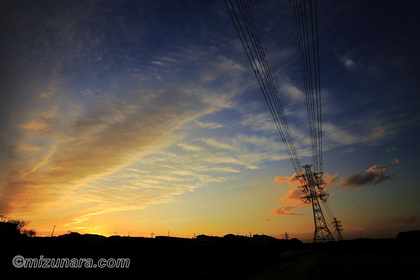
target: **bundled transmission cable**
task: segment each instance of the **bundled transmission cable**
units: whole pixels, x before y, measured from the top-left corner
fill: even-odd
[[[241,42],[259,85],[276,125],[295,172],[301,172],[302,169],[288,123],[286,118],[276,82],[274,78],[262,43],[262,39],[260,35],[249,5],[246,0],[225,0],[225,4],[237,32]]]
[[[320,72],[318,19],[317,6],[317,0],[290,0],[293,11],[295,24],[297,46],[298,50],[301,76],[305,97],[307,112],[309,132],[311,137],[311,145],[313,158],[314,172],[322,172],[323,168],[322,141],[322,122],[321,99]]]

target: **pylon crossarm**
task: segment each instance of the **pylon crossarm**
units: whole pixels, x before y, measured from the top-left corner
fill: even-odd
[[[300,185],[302,186],[298,186],[298,189],[303,192],[305,193],[309,192],[309,189],[307,185]]]
[[[311,200],[310,197],[306,196],[302,196],[304,197],[300,197],[301,201],[307,204],[309,204]]]
[[[318,189],[323,190],[324,189],[326,185],[325,181],[321,180],[320,181],[317,186]]]
[[[328,199],[329,195],[328,193],[323,193],[318,195],[321,201],[324,202]]]
[[[304,173],[300,177],[296,176],[301,182],[301,186],[298,187],[298,189],[307,194],[299,198],[305,203],[312,204],[313,213],[315,229],[314,233],[313,242],[322,242],[335,241],[335,240],[328,227],[322,211],[320,203],[327,200],[329,195],[322,190],[325,188],[325,182],[322,178],[324,172],[312,172],[311,165],[304,165],[303,168],[305,169]]]
[[[318,172],[316,173],[312,173],[319,179],[321,179],[324,173],[325,172]]]

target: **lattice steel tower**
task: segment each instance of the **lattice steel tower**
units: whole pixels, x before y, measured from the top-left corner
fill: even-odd
[[[342,222],[336,219],[338,218],[333,218],[333,222],[332,223],[337,234],[337,237],[338,241],[342,241],[343,239],[341,232],[343,231],[341,223]]]
[[[308,165],[301,166],[305,169],[302,175],[295,176],[300,180],[301,184],[302,185],[297,188],[307,195],[301,197],[301,200],[306,203],[311,203],[313,211],[315,228],[313,239],[313,243],[333,241],[335,240],[329,229],[325,220],[324,215],[321,208],[320,201],[325,202],[329,195],[323,191],[326,185],[322,178],[324,172],[312,172],[311,167],[313,166],[308,164]]]

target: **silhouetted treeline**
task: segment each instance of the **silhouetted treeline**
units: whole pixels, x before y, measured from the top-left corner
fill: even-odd
[[[0,245],[2,249],[0,268],[15,275],[28,274],[32,276],[47,274],[68,275],[104,274],[106,276],[136,275],[140,279],[252,279],[268,273],[267,279],[286,279],[290,273],[300,273],[303,266],[309,274],[303,273],[301,279],[311,275],[321,275],[319,271],[330,276],[322,279],[336,279],[344,269],[346,272],[343,279],[374,279],[372,278],[360,278],[358,274],[370,267],[369,277],[378,273],[387,274],[390,270],[390,275],[398,276],[400,271],[404,277],[417,273],[414,267],[405,265],[419,261],[418,252],[420,241],[420,231],[401,233],[395,239],[360,239],[320,244],[302,243],[299,239],[284,240],[265,235],[244,236],[229,234],[222,236],[199,235],[195,238],[184,238],[164,236],[156,236],[155,238],[139,237],[104,236],[92,234],[80,234],[74,232],[55,237],[30,237],[22,235],[11,226],[0,226]],[[91,258],[96,261],[102,258],[130,258],[130,269],[72,269],[68,268],[52,269],[17,269],[12,266],[12,258],[18,254],[25,257],[72,258]],[[384,265],[387,269],[379,271]]]
[[[217,236],[199,235],[195,238],[187,238],[164,236],[155,236],[154,238],[142,237],[135,237],[113,236],[107,237],[95,234],[82,234],[73,232],[55,237],[35,237],[29,238],[25,235],[20,234],[12,227],[10,227],[10,232],[2,237],[6,239],[16,241],[17,243],[34,244],[44,244],[47,246],[51,244],[63,245],[68,244],[102,244],[107,245],[118,244],[125,245],[123,244],[142,245],[165,245],[178,244],[203,246],[207,244],[218,246],[240,246],[269,249],[270,248],[282,251],[287,250],[296,250],[304,246],[302,241],[295,238],[288,240],[284,240],[265,235],[254,235],[251,237],[239,235],[229,234],[221,237]]]

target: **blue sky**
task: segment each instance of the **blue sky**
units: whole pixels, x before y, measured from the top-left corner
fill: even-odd
[[[1,5],[1,95],[1,144],[0,209],[2,214],[32,220],[30,225],[44,235],[56,224],[58,233],[71,230],[109,235],[117,231],[134,235],[166,234],[169,229],[174,235],[190,236],[194,234],[263,233],[279,236],[286,231],[306,239],[313,231],[312,209],[297,202],[297,183],[292,181],[293,169],[228,14],[223,1],[48,1],[26,2],[5,1]],[[324,170],[329,181],[330,205],[349,237],[393,236],[400,231],[419,228],[418,185],[414,171],[418,161],[419,81],[417,75],[419,36],[415,2],[365,1],[319,1],[320,59],[323,106]],[[291,8],[288,1],[251,1],[265,41],[265,45],[302,163],[311,163],[310,140],[306,122],[306,110],[301,84]]]

